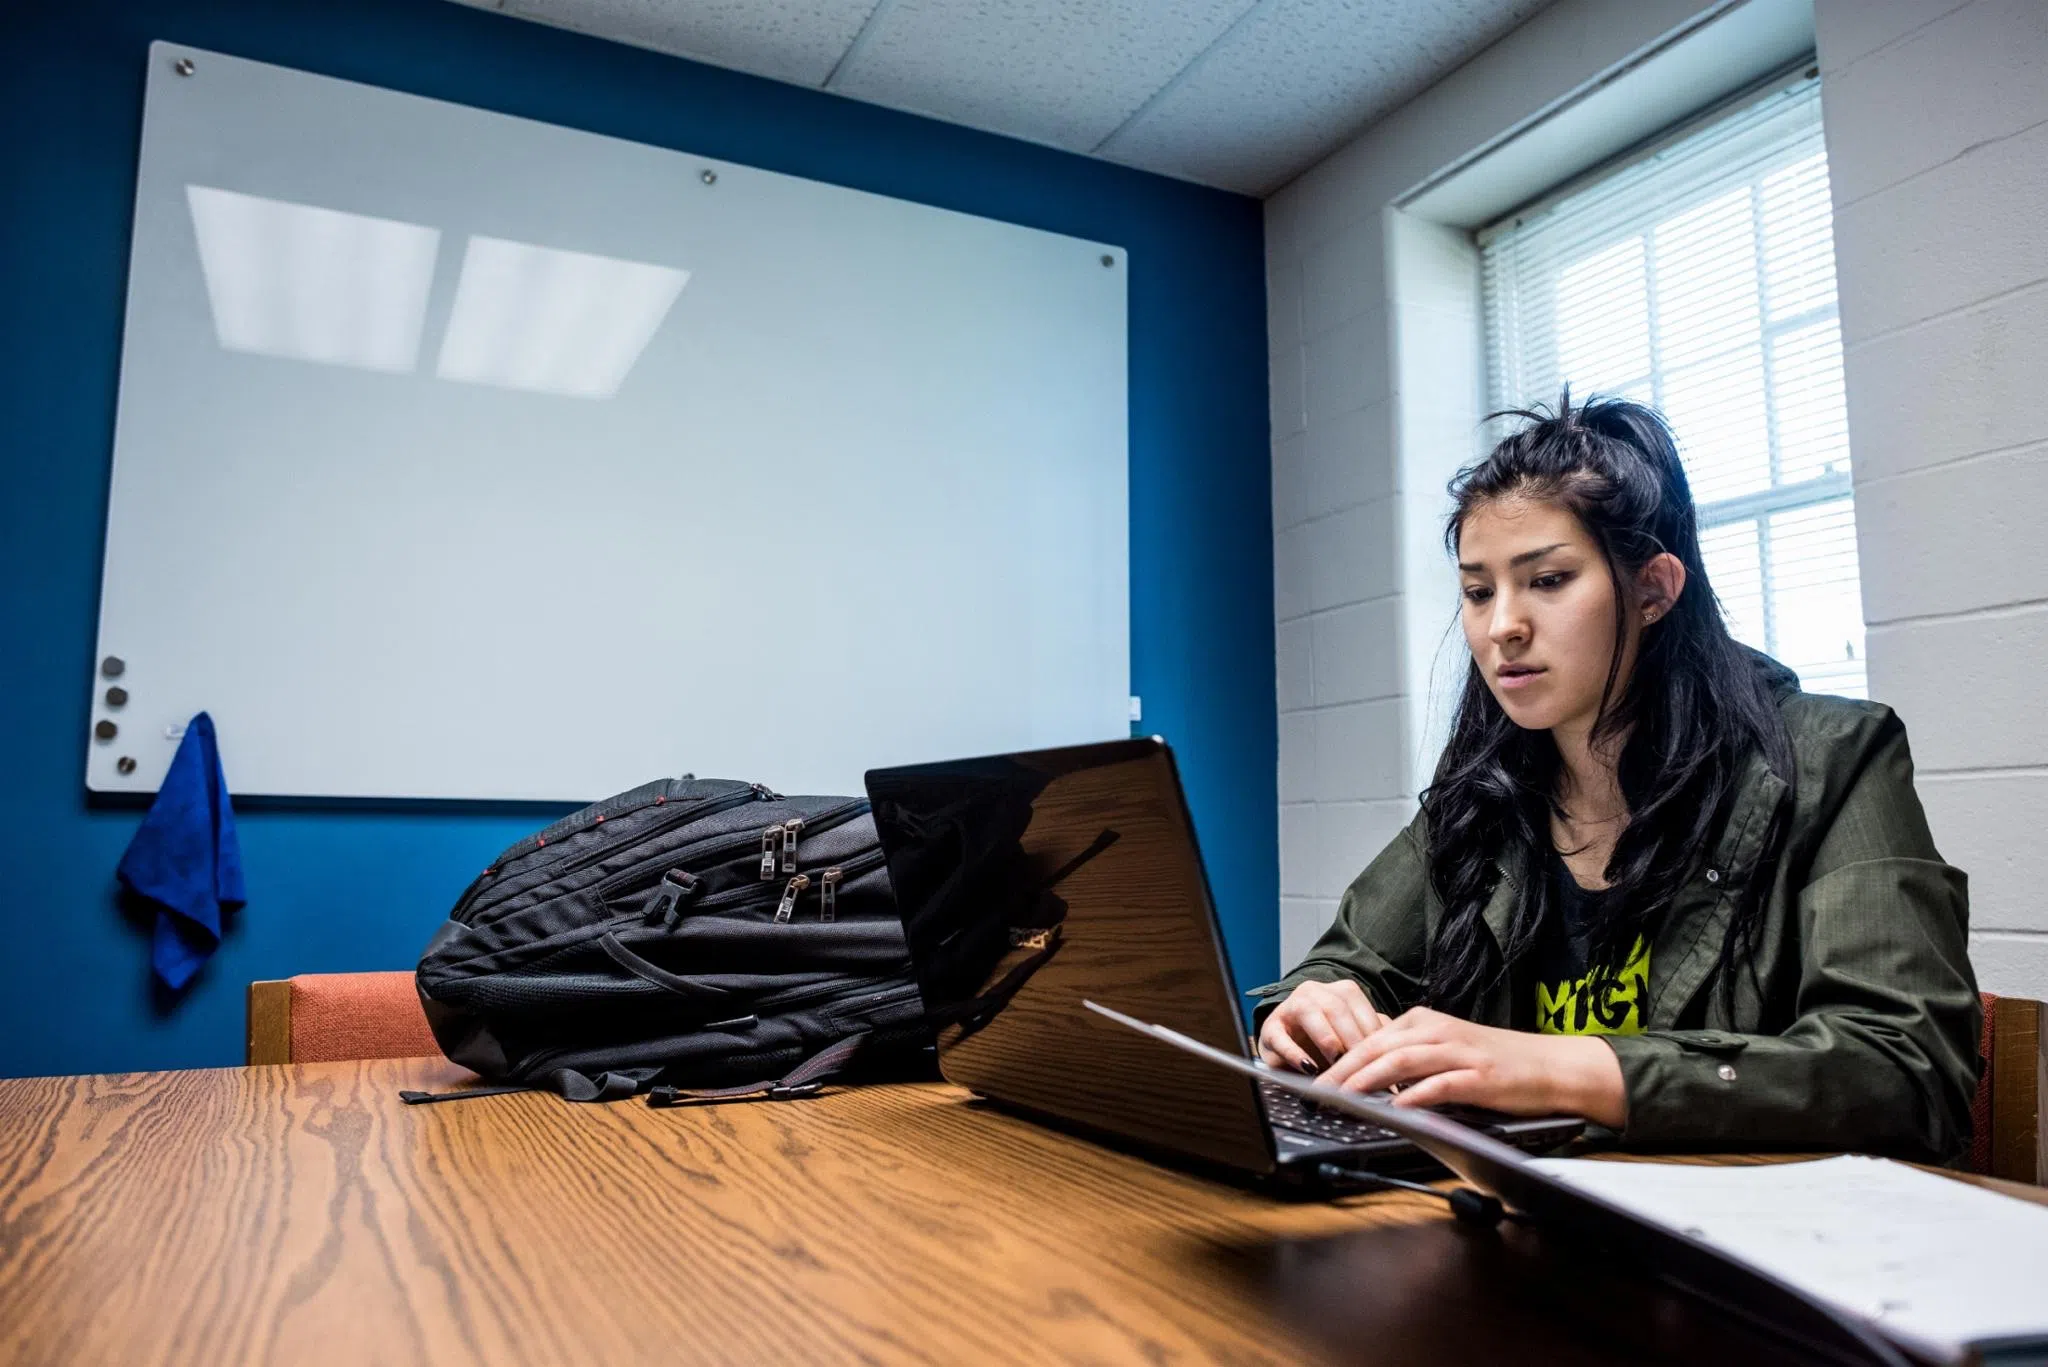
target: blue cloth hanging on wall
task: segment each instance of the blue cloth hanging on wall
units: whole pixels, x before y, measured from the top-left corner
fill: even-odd
[[[192,718],[151,807],[116,870],[121,884],[157,906],[152,955],[155,973],[173,990],[183,987],[220,944],[223,913],[246,902],[241,856],[232,808],[211,717],[203,711]]]

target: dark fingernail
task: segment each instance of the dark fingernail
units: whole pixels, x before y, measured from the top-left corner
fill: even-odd
[[[1304,1058],[1296,1062],[1297,1069],[1303,1073],[1312,1076],[1316,1074],[1319,1070],[1316,1064],[1311,1060]]]

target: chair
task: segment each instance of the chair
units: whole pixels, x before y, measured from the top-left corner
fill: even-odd
[[[2042,1036],[2043,1003],[2028,999],[1985,993],[1981,1050],[1986,1063],[1973,1106],[1973,1141],[1967,1167],[1980,1174],[2034,1184],[2048,1184],[2048,1142],[2044,1142],[2041,1109],[2048,1092],[2048,1041]]]
[[[434,1056],[441,1052],[428,1026],[411,971],[301,975],[285,980],[251,982],[248,994],[247,1062],[252,1065]]]

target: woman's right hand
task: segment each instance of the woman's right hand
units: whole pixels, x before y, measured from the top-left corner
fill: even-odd
[[[1361,986],[1355,980],[1346,979],[1331,983],[1309,981],[1299,984],[1265,1019],[1258,1036],[1258,1054],[1266,1065],[1314,1074],[1344,1055],[1349,1049],[1389,1022],[1371,1006]]]

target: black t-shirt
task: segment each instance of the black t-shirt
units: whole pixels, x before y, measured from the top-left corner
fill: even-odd
[[[1604,989],[1596,992],[1587,981],[1591,923],[1600,915],[1611,892],[1581,888],[1561,855],[1552,849],[1546,863],[1550,910],[1530,955],[1531,994],[1534,1000],[1534,1029],[1542,1034],[1633,1034],[1642,1031],[1640,1006],[1647,996],[1649,965],[1648,949],[1639,940],[1624,967]]]

